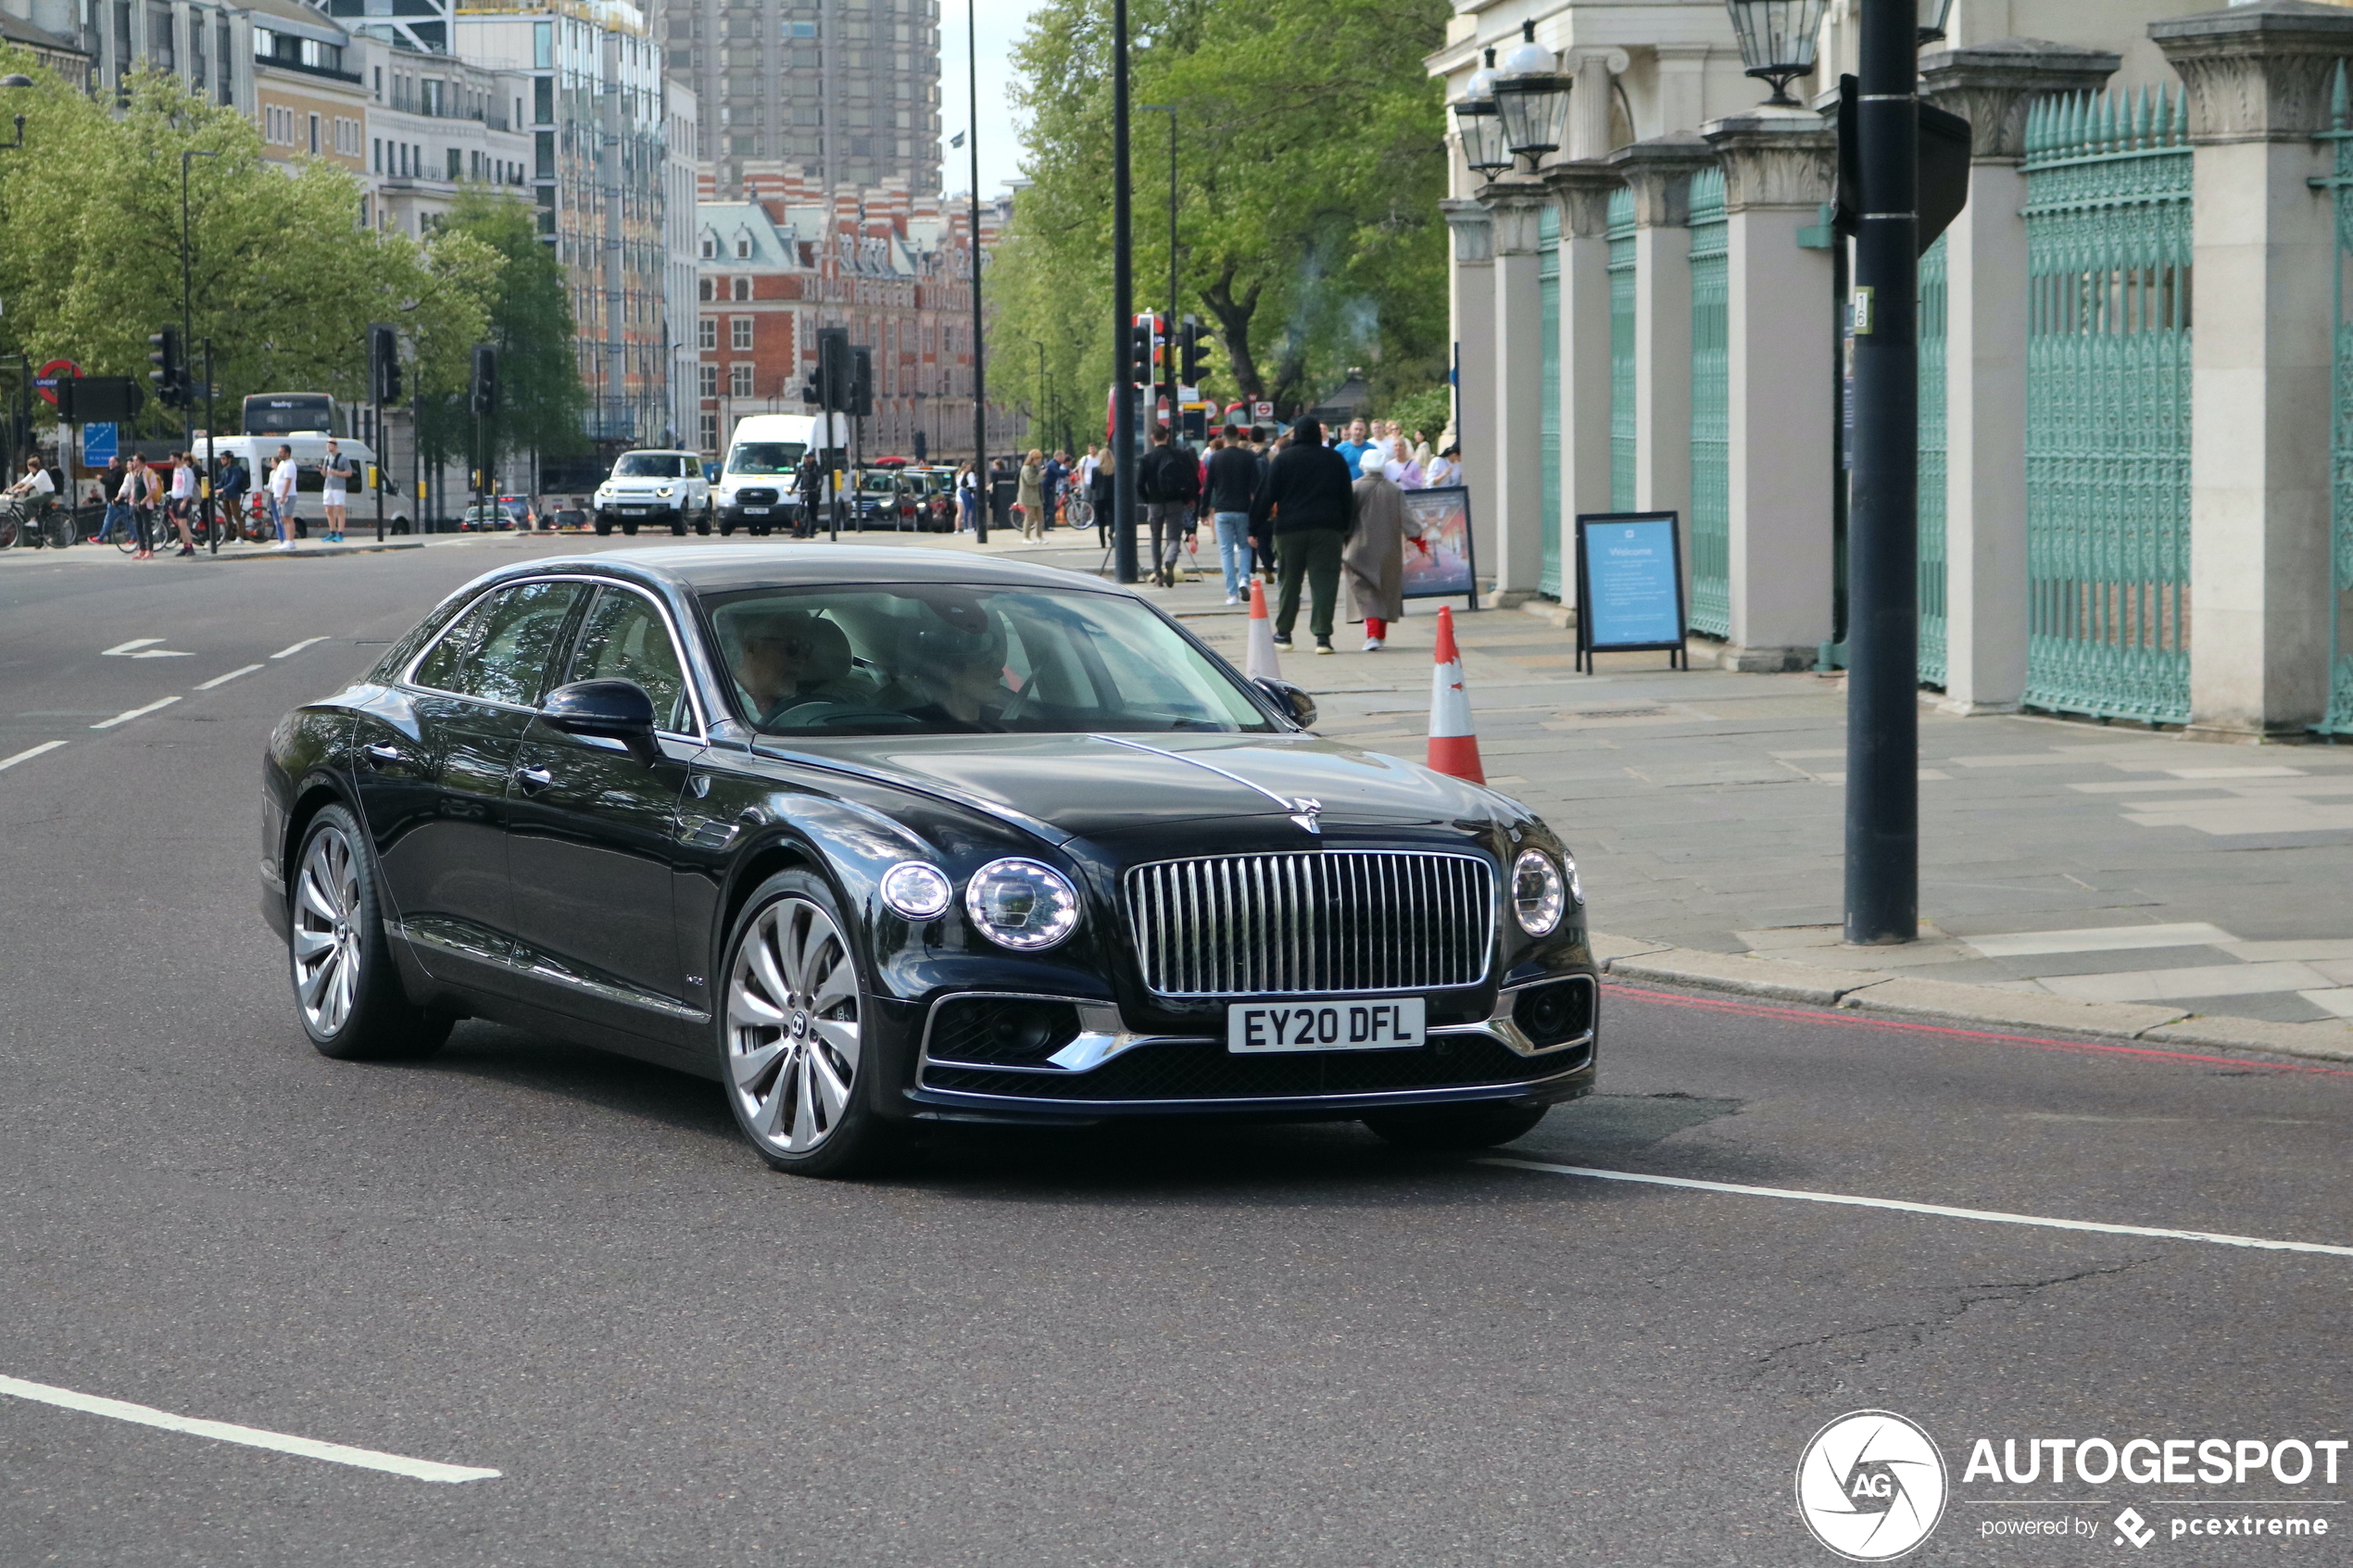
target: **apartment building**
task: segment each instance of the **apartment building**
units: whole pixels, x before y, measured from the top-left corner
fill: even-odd
[[[448,209],[463,186],[487,186],[530,201],[534,139],[521,121],[533,91],[530,76],[421,49],[405,42],[407,29],[384,28],[381,35],[360,38],[371,101],[366,138],[370,195],[365,221],[375,227],[422,237]]]

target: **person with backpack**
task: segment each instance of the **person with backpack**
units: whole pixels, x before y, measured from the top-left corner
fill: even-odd
[[[1151,543],[1153,565],[1152,582],[1164,588],[1176,585],[1175,565],[1186,533],[1190,532],[1194,503],[1199,492],[1199,467],[1189,450],[1174,442],[1167,425],[1155,425],[1151,447],[1138,470],[1138,495],[1143,503]]]
[[[326,540],[333,543],[343,543],[347,507],[347,487],[358,472],[351,460],[341,453],[338,442],[331,437],[327,442],[322,470],[323,483],[322,502],[327,521]]]

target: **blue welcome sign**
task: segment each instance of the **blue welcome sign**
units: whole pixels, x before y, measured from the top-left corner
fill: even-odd
[[[1678,513],[1582,514],[1577,517],[1578,669],[1590,671],[1593,653],[1657,650],[1670,652],[1670,667],[1688,668]]]

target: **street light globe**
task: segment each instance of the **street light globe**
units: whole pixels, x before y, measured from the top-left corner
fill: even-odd
[[[1814,71],[1819,33],[1826,0],[1726,0],[1747,75],[1770,82],[1774,91],[1768,102],[1774,106],[1797,107],[1787,92],[1788,82]]]
[[[1919,44],[1942,42],[1946,38],[1954,0],[1921,0],[1918,35]]]
[[[1465,96],[1452,105],[1467,168],[1487,178],[1511,167],[1514,158],[1506,142],[1492,94],[1496,76],[1493,49],[1485,50],[1485,66],[1471,77]]]
[[[1571,79],[1558,72],[1555,56],[1534,41],[1534,22],[1523,21],[1523,42],[1511,49],[1498,67],[1494,85],[1494,101],[1507,147],[1513,154],[1537,159],[1558,149],[1565,141]]]

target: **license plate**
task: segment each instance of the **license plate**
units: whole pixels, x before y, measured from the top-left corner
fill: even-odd
[[[770,508],[763,506],[748,506],[741,508],[744,515],[750,516],[754,515],[761,516],[769,515]]]
[[[1240,1054],[1417,1047],[1425,1043],[1425,1001],[1420,997],[1350,1002],[1325,1002],[1232,1004],[1228,1009],[1227,1045],[1230,1053]]]
[[[620,508],[623,515],[633,516],[641,516],[646,514],[648,508],[643,507],[623,507]]]

